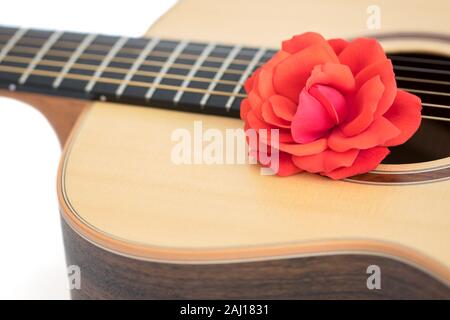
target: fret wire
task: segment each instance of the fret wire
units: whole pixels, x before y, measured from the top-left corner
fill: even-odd
[[[4,46],[0,52],[0,63],[4,58],[15,45],[22,37],[28,30],[29,29],[23,28],[19,29],[15,32],[15,33],[8,41],[5,46]]]
[[[233,48],[229,53],[227,57],[223,62],[217,73],[215,75],[212,82],[209,85],[206,92],[203,96],[200,102],[200,104],[201,108],[205,108],[204,107],[216,85],[218,80],[222,77],[225,71],[239,52],[241,50],[242,46],[238,45]]]
[[[192,67],[182,83],[181,87],[176,94],[173,100],[175,104],[179,104],[178,103],[182,96],[184,92],[182,89],[186,88],[192,80],[195,74],[215,47],[215,43],[209,43],[204,49],[203,51],[195,63]]]
[[[92,42],[95,38],[96,38],[97,34],[88,34],[82,41],[73,53],[67,62],[68,63],[65,63],[63,68],[58,76],[54,81],[52,85],[54,89],[58,88],[65,76],[70,70],[75,63],[76,61],[83,52]]]
[[[101,75],[110,62],[123,45],[128,41],[128,37],[120,37],[111,49],[103,60],[98,68],[86,86],[84,90],[87,92],[90,92]]]
[[[256,65],[260,60],[264,54],[266,50],[265,48],[260,48],[253,58],[251,62],[250,62],[239,80],[238,84],[234,87],[233,92],[233,94],[237,94],[243,85],[246,80],[250,75]],[[231,106],[234,101],[235,97],[231,96],[230,97],[226,103],[225,107],[228,112],[230,108],[231,108]]]
[[[146,88],[150,88],[154,87],[160,89],[174,90],[175,91],[181,88],[178,86],[161,84],[155,85],[151,83],[139,81],[130,81],[129,85]],[[25,68],[17,67],[0,65],[0,71],[21,74]],[[45,70],[40,70],[34,69],[31,74],[53,77],[58,75],[58,72],[49,71]],[[108,78],[104,78],[100,77],[97,82],[101,82],[114,84],[118,84],[123,83],[121,79]],[[69,74],[65,77],[71,79],[83,80],[87,80],[91,79],[91,76],[78,74]],[[184,91],[191,92],[199,93],[203,93],[207,92],[203,89],[193,88],[184,88]],[[232,93],[221,91],[213,91],[212,94],[224,96],[230,96]],[[244,98],[246,96],[243,94],[239,94],[235,96]]]
[[[44,44],[35,55],[25,71],[21,76],[19,80],[19,84],[24,84],[36,66],[46,53],[57,40],[63,33],[62,31],[56,31],[48,38]]]
[[[178,43],[178,44],[170,55],[166,62],[164,64],[159,72],[159,73],[153,81],[152,83],[156,85],[159,85],[163,78],[178,56],[184,49],[188,43],[187,41],[182,41]],[[153,87],[149,88],[145,95],[145,99],[148,101],[152,96],[156,90],[156,87]]]
[[[147,43],[146,47],[142,50],[140,54],[131,67],[125,76],[122,83],[121,84],[117,89],[116,93],[115,93],[117,97],[120,97],[124,91],[127,85],[132,78],[133,76],[138,70],[146,58],[153,49],[158,44],[159,40],[158,38],[153,38],[152,40]]]

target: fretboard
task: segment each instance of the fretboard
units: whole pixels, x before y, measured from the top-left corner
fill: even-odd
[[[243,84],[251,73],[274,54],[277,50],[243,46],[168,40],[155,38],[133,38],[93,34],[0,27],[0,87],[9,89],[47,94],[123,103],[234,117],[238,117],[240,104],[245,95]],[[391,55],[399,86],[420,96],[423,102],[425,118],[450,119],[450,64],[449,59],[419,56]]]

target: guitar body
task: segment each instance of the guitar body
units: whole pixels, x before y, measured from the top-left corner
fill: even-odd
[[[242,121],[216,116],[98,102],[85,107],[65,144],[58,179],[58,190],[68,265],[81,266],[81,289],[72,290],[72,298],[238,298],[450,298],[450,204],[449,157],[420,163],[382,164],[372,176],[336,182],[316,175],[302,174],[285,178],[260,175],[258,165],[176,165],[169,159],[174,143],[171,139],[172,131],[186,127],[194,136],[194,121],[202,120],[204,128],[228,129],[242,127]],[[326,37],[353,37],[374,33],[366,27],[368,1],[321,2],[281,1],[227,1],[183,0],[162,17],[148,32],[148,36],[276,47],[282,39],[310,30],[321,32]],[[382,1],[380,5],[382,22],[379,33],[387,51],[415,51],[450,56],[449,43],[431,35],[448,33],[450,29],[448,18],[449,4],[442,2],[439,10],[421,1]],[[378,266],[381,273],[381,289],[368,290],[367,281],[372,265]],[[406,32],[411,34],[418,30],[430,36],[419,35],[402,38],[394,35]],[[391,183],[392,177],[401,175],[400,183]]]

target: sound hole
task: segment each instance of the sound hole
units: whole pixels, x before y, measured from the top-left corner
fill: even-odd
[[[390,148],[391,152],[384,160],[383,163],[388,164],[399,164],[421,162],[436,160],[450,156],[450,129],[449,122],[435,121],[437,120],[422,119],[421,125],[418,131],[411,139],[401,146]]]
[[[410,140],[401,146],[390,148],[392,153],[382,162],[386,164],[400,164],[422,162],[441,159],[450,156],[450,59],[442,56],[423,54],[403,53],[401,54],[392,54],[388,55],[394,65],[394,70],[396,75],[398,87],[404,89],[410,89],[412,93],[418,96],[422,99],[423,106],[422,113],[423,118],[420,128]]]

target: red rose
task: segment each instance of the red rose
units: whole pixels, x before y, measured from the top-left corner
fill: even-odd
[[[333,179],[340,179],[372,170],[389,154],[388,147],[401,144],[410,138],[419,127],[421,119],[421,102],[419,98],[397,88],[391,61],[387,58],[382,48],[375,39],[361,38],[348,42],[342,39],[325,40],[321,35],[314,33],[305,33],[283,42],[281,50],[255,72],[246,82],[245,88],[248,95],[241,105],[241,117],[245,122],[245,127],[253,129],[257,132],[261,129],[279,129],[279,175],[285,176],[304,171],[325,175]],[[270,140],[260,141],[270,146]]]

